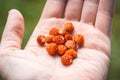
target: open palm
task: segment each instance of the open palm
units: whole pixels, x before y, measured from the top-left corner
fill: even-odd
[[[21,46],[24,30],[24,24],[22,15],[16,10],[10,10],[8,18],[1,42],[0,49],[0,70],[1,74],[5,79],[16,80],[104,80],[106,77],[107,72],[109,63],[110,47],[110,41],[109,37],[110,33],[110,29],[113,11],[114,1],[115,0],[68,0],[68,1],[64,0],[48,0],[40,20],[27,44],[24,50],[21,50]],[[53,27],[57,27],[60,29],[62,29],[65,22],[68,22],[66,21],[71,21],[75,27],[75,29],[74,33],[84,34],[85,40],[84,46],[77,51],[78,56],[74,61],[72,65],[67,67],[63,65],[62,64],[59,56],[53,57],[48,54],[44,47],[41,47],[37,44],[36,39],[38,35],[43,34],[48,34],[49,30]]]

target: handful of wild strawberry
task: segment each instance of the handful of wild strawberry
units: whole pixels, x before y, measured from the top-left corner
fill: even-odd
[[[53,56],[55,56],[57,54],[63,57],[61,57],[61,62],[65,65],[67,66],[72,64],[73,60],[73,59],[77,58],[77,53],[76,51],[79,45],[80,47],[82,46],[84,42],[84,38],[83,35],[79,34],[75,34],[73,38],[72,35],[72,33],[74,29],[74,27],[72,23],[70,22],[68,22],[64,24],[64,27],[62,31],[59,31],[59,29],[55,27],[53,28],[49,31],[49,35],[48,36],[40,35],[37,37],[37,43],[41,46],[43,47],[46,43],[46,49],[48,53],[49,54]]]

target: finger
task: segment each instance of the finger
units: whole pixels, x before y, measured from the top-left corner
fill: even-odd
[[[54,17],[58,18],[62,17],[64,11],[65,3],[66,5],[66,0],[47,0],[45,7],[42,14],[41,19]]]
[[[97,15],[95,25],[96,28],[104,33],[109,36],[110,34],[110,32],[112,20],[114,9],[115,0],[100,0],[100,2]]]
[[[13,9],[9,11],[9,13],[6,25],[3,33],[1,43],[1,47],[7,49],[5,48],[14,49],[20,49],[21,47],[22,40],[24,31],[24,21],[22,16],[20,12],[14,9]]]
[[[66,7],[64,17],[65,15],[65,19],[70,20],[78,20],[76,21],[80,20],[81,13],[83,4],[83,0],[68,0],[67,5]]]
[[[84,3],[81,17],[81,21],[87,23],[94,25],[96,17],[97,9],[98,11],[99,0],[85,0]]]

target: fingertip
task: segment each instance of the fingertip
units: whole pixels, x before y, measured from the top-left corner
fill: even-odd
[[[8,17],[6,25],[6,27],[12,28],[18,28],[24,32],[24,19],[21,13],[16,9],[12,9],[8,11]],[[12,27],[10,27],[10,26],[11,26]]]
[[[24,19],[21,13],[16,9],[12,9],[8,11],[8,15],[7,24],[12,25],[21,26],[23,29],[24,23]]]
[[[12,9],[8,11],[9,15],[13,15],[14,17],[18,17],[18,15],[20,19],[23,20],[24,20],[24,19],[21,13],[16,9]]]

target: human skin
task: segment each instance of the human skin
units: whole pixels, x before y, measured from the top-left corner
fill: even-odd
[[[24,33],[24,20],[20,12],[14,9],[10,10],[9,13],[4,32],[2,38],[0,46],[0,74],[7,80],[104,80],[106,79],[110,60],[109,58],[110,54],[110,32],[113,14],[115,0],[67,0],[69,1],[63,0],[47,0],[46,4],[41,17],[30,38],[24,49],[21,49],[21,46]],[[74,33],[77,34],[81,34],[84,36],[85,40],[83,47],[78,49],[77,53],[78,57],[74,60],[72,65],[65,67],[61,62],[61,60],[59,56],[53,57],[48,54],[44,47],[40,47],[36,41],[37,36],[41,34],[48,34],[50,29],[55,26],[56,26],[60,29],[62,29],[65,22],[69,22],[68,21],[72,22],[75,28]]]

